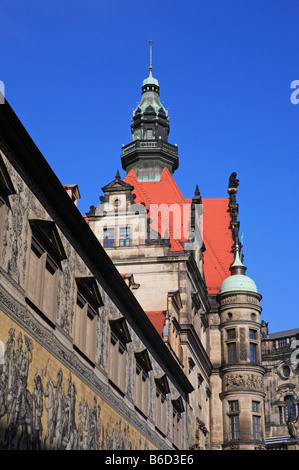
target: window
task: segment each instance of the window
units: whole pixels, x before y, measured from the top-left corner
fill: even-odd
[[[184,408],[182,399],[180,396],[172,400],[172,442],[174,447],[178,449],[181,449],[182,432],[182,413],[184,412]]]
[[[127,351],[127,343],[131,341],[131,340],[125,318],[121,317],[110,321],[110,334],[109,357],[109,379],[123,395],[125,392],[126,365]]]
[[[233,363],[236,362],[237,358],[236,353],[236,343],[232,342],[234,343],[229,343],[227,344],[228,350],[228,361],[229,363]]]
[[[103,231],[103,240],[104,248],[109,248],[114,247],[114,239],[115,241],[114,234],[114,228],[104,228]]]
[[[73,338],[74,348],[93,363],[95,362],[96,342],[96,319],[98,315],[98,310],[103,304],[96,282],[94,278],[76,278],[77,288],[77,297],[73,322]]]
[[[250,361],[252,362],[256,362],[257,359],[256,354],[257,345],[254,343],[250,343]]]
[[[256,339],[256,330],[252,329],[249,329],[249,339]]]
[[[146,132],[146,140],[152,140],[153,138],[153,130],[151,129],[147,129]]]
[[[230,401],[229,404],[229,411],[232,412],[239,411],[239,405],[237,400],[235,401]]]
[[[135,404],[136,408],[140,411],[146,416],[148,412],[148,397],[149,389],[148,391],[149,383],[148,372],[152,369],[147,350],[143,350],[135,353],[136,362],[135,379]]]
[[[252,411],[255,412],[259,412],[259,402],[255,401],[252,401]]]
[[[230,401],[229,404],[229,417],[230,435],[230,439],[239,439],[239,405],[238,401]]]
[[[119,244],[121,247],[126,246],[130,246],[130,227],[120,227],[119,242]]]
[[[289,422],[288,421],[288,420],[292,420],[296,418],[296,406],[294,396],[290,395],[286,395],[284,399],[284,405],[285,423]]]
[[[260,433],[260,417],[255,415],[253,415],[253,435],[254,439],[260,440],[261,436]]]
[[[235,328],[231,328],[233,329],[228,329],[227,332],[227,340],[235,339],[236,337],[236,332]]]
[[[260,420],[260,416],[255,415],[254,414],[252,418],[253,428],[253,438],[256,439],[260,440],[261,439]],[[256,413],[260,413],[260,403],[257,401],[252,401],[252,412]]]
[[[231,341],[236,339],[236,330],[235,328],[231,328],[226,330],[227,348],[227,357],[228,363],[233,363],[237,361],[237,346],[235,341]]]
[[[32,307],[46,320],[53,325],[56,319],[57,293],[58,276],[60,267],[60,262],[66,257],[56,228],[54,223],[49,221],[31,220],[30,223],[32,230],[31,248],[29,256],[29,262],[27,280],[27,288],[26,301]]]
[[[166,395],[170,392],[168,383],[167,379],[165,375],[155,379],[156,383],[155,411],[155,424],[157,429],[164,435],[166,435],[166,416],[167,406]]]
[[[234,415],[229,417],[230,423],[230,439],[238,439],[239,437],[239,417],[238,415]]]

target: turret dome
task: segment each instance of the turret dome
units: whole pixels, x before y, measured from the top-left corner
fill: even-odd
[[[235,274],[230,276],[224,280],[221,286],[220,293],[220,294],[229,292],[238,291],[244,291],[258,293],[257,288],[255,282],[249,277],[245,275],[239,275]]]
[[[256,285],[254,281],[249,277],[245,274],[246,268],[243,264],[240,258],[239,250],[239,246],[237,243],[236,247],[235,258],[234,262],[230,268],[231,272],[231,276],[225,279],[222,284],[220,290],[220,294],[229,292],[240,291],[244,291],[258,293]]]

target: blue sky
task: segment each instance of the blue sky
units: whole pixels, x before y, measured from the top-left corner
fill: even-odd
[[[131,141],[130,124],[133,109],[140,100],[142,80],[148,76],[149,54],[149,40],[153,40],[153,76],[159,80],[162,101],[170,116],[170,142],[179,146],[180,167],[173,175],[185,197],[191,197],[197,184],[203,197],[226,197],[229,174],[236,170],[240,183],[238,194],[240,230],[244,235],[244,252],[248,275],[254,279],[262,296],[262,319],[269,321],[270,333],[299,327],[297,296],[298,290],[298,139],[299,105],[291,103],[291,83],[299,78],[298,54],[299,46],[299,4],[297,0],[152,0],[148,2],[133,0],[0,0],[1,80],[4,84],[6,98],[63,184],[78,183],[81,194],[78,209],[85,215],[91,205],[98,205],[103,185],[113,180],[118,168],[124,177],[120,162],[121,146]]]

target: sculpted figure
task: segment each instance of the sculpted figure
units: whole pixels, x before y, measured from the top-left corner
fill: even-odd
[[[298,423],[299,416],[296,417],[298,418],[289,417],[287,424],[289,434],[292,439],[296,439],[297,437],[299,426],[299,421]]]

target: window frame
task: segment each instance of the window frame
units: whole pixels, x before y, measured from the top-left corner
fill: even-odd
[[[75,350],[85,357],[90,363],[95,364],[96,348],[97,319],[99,316],[99,310],[103,305],[103,303],[95,278],[91,277],[76,278],[76,297],[72,327],[73,346]]]
[[[109,353],[108,360],[108,380],[124,397],[126,388],[126,366],[128,353],[127,348],[127,343],[131,342],[131,338],[129,332],[125,319],[121,316],[116,319],[109,320],[110,328]]]
[[[113,227],[104,227],[103,230],[103,247],[106,248],[111,248],[115,247],[115,228]],[[113,234],[113,237],[110,237],[109,234]],[[105,235],[106,232],[106,237]]]
[[[135,386],[134,395],[135,407],[138,411],[142,413],[146,419],[148,414],[149,392],[149,372],[153,369],[150,360],[149,355],[146,349],[139,351],[135,351]]]
[[[240,439],[239,413],[240,415],[239,405],[239,401],[237,400],[230,400],[232,401],[228,401],[229,411],[228,410],[229,425],[229,429],[230,439],[232,440]]]
[[[183,419],[182,414],[185,410],[184,409],[183,401],[181,396],[179,396],[172,399],[172,443],[175,448],[180,450],[182,446],[182,421]]]
[[[155,426],[158,431],[164,436],[166,436],[166,428],[167,422],[166,424],[167,410],[167,396],[170,392],[168,381],[165,374],[155,378],[156,387],[155,390]]]
[[[131,227],[129,226],[120,226],[119,229],[119,246],[122,247],[127,247],[131,246]],[[125,231],[124,235],[123,236],[122,232]]]
[[[58,285],[58,280],[60,265],[50,254],[44,244],[41,243],[36,235],[32,232],[27,272],[26,302],[49,323],[54,327],[56,320],[57,301]],[[45,305],[45,299],[48,299],[48,307]],[[52,292],[49,291],[50,283],[52,286]],[[53,276],[48,278],[49,272]],[[47,282],[50,278],[51,283]],[[33,263],[35,265],[32,270]],[[48,295],[44,296],[46,292]]]

